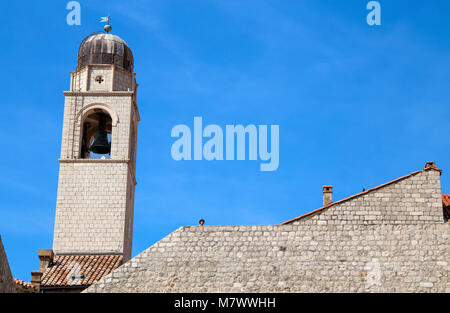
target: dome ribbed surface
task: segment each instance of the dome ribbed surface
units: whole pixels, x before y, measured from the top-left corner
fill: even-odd
[[[89,65],[108,64],[112,65],[113,64],[129,72],[133,72],[133,55],[130,48],[128,46],[120,37],[110,34],[101,33],[89,36],[82,42],[79,48],[78,57],[77,70]]]

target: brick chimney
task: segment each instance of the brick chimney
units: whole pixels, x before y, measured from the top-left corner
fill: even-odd
[[[332,197],[332,186],[323,186],[323,204],[324,206],[329,204],[333,202]]]
[[[425,169],[430,168],[436,168],[436,166],[435,162],[431,161],[427,162],[426,161]]]
[[[39,271],[32,271],[31,274],[31,283],[32,285],[39,294],[40,291],[41,280],[43,273]]]
[[[31,283],[37,292],[40,292],[40,288],[42,276],[51,263],[53,263],[54,255],[53,250],[51,249],[38,249],[38,255],[40,262],[40,270],[38,271],[32,271],[31,274]]]
[[[40,272],[43,273],[44,273],[49,266],[53,261],[54,255],[53,250],[49,249],[39,249],[38,252],[38,256],[40,260]]]

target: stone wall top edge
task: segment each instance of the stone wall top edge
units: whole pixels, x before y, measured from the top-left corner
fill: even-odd
[[[105,69],[110,69],[114,68],[114,70],[118,71],[131,77],[135,76],[135,72],[130,72],[123,69],[113,64],[89,64],[88,66],[84,66],[70,73],[75,74],[76,74],[87,70],[88,68],[91,69],[100,69],[98,68]]]
[[[135,91],[65,91],[62,93],[66,96],[128,96],[130,97],[134,95]]]
[[[118,67],[113,64],[90,64],[83,66],[75,70],[73,73],[76,73],[85,70],[89,68],[89,69],[96,68],[105,68],[109,69],[115,67],[117,68]]]
[[[371,225],[357,224],[335,225],[300,224],[288,225],[252,225],[230,226],[216,226],[212,225],[206,226],[182,226],[172,233],[172,234],[178,231],[185,232],[236,232],[279,231],[284,232],[295,231],[299,229],[305,229],[330,231],[330,229],[341,230],[364,229],[374,229],[378,228],[380,229],[387,228],[396,230],[397,229],[406,229],[417,228],[424,229],[438,227],[448,227],[450,230],[450,223],[441,222],[443,223],[429,223],[425,224],[421,223],[413,224],[375,224]]]
[[[123,255],[123,252],[121,251],[101,251],[95,250],[75,251],[70,251],[70,252],[62,250],[55,250],[54,252],[56,256],[63,256],[82,255]]]

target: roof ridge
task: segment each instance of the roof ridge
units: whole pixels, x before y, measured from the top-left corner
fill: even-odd
[[[30,288],[34,288],[34,287],[31,282],[26,282],[22,280],[15,278],[13,278],[14,283],[15,283],[22,286]]]

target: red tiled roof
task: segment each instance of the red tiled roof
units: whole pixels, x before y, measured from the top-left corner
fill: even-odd
[[[431,170],[439,171],[442,175],[442,170],[438,169],[435,167],[429,167],[422,170],[411,173],[410,174],[399,178],[378,186],[354,195],[338,201],[330,203],[320,208],[302,215],[288,221],[282,223],[279,225],[285,225],[301,219],[319,212],[329,208],[337,204],[339,204],[350,200],[369,193],[371,192],[392,184],[400,181],[415,175],[421,172]]]
[[[443,206],[446,207],[450,206],[450,194],[443,194],[442,196]]]
[[[41,284],[41,288],[52,287],[83,286],[89,286],[111,272],[122,264],[123,257],[120,255],[56,255],[53,261],[53,265],[48,268],[44,273],[42,277]]]
[[[443,194],[442,197],[443,204],[444,216],[448,221],[449,223],[450,221],[450,195],[448,194]]]
[[[34,288],[32,284],[29,282],[25,282],[21,280],[15,278],[13,279],[16,284],[19,285],[23,286],[27,288]]]

